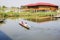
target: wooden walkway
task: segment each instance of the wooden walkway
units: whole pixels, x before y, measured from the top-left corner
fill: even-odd
[[[60,13],[58,14],[53,16],[53,17],[58,18],[60,18]]]

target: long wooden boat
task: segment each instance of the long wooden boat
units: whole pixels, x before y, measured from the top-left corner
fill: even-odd
[[[18,24],[27,29],[31,29],[29,27],[24,25],[20,23]]]

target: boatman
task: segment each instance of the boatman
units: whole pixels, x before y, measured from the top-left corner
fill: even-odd
[[[24,26],[28,26],[26,21],[24,24]]]
[[[22,20],[21,23],[22,24],[24,24]]]

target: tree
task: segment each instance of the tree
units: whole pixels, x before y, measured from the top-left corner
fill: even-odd
[[[3,5],[1,8],[1,9],[4,13],[7,7]]]
[[[0,14],[1,12],[3,19],[5,15],[5,11],[7,7],[6,6],[2,6],[1,8],[0,6]]]

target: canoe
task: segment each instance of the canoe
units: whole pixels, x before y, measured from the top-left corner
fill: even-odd
[[[31,29],[29,27],[24,25],[20,23],[18,24],[27,29]]]

